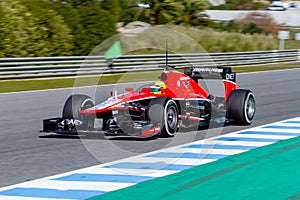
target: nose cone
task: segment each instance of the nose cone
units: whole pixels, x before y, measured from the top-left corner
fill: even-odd
[[[85,109],[79,112],[82,114],[96,114],[97,112],[98,111],[92,108],[88,108],[90,109]]]

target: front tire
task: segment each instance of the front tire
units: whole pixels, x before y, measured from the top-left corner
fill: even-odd
[[[242,125],[248,125],[252,123],[255,113],[256,109],[255,100],[254,94],[249,90],[237,89],[239,90],[233,90],[230,94],[227,101],[227,118],[232,121],[232,120],[236,123]]]
[[[159,122],[161,126],[161,136],[166,137],[173,137],[174,135],[178,130],[179,119],[178,118],[179,113],[178,111],[178,107],[175,101],[171,99],[165,98],[161,98],[157,99],[153,99],[150,103],[149,108],[149,117],[152,123],[153,122]]]
[[[77,119],[83,122],[82,128],[86,128],[89,129],[94,127],[94,116],[84,115],[83,115],[80,113],[82,110],[90,108],[94,106],[94,101],[89,96],[85,95],[77,94],[73,94],[75,95],[72,95],[67,99],[63,108],[62,117],[66,119],[66,118],[73,119]]]

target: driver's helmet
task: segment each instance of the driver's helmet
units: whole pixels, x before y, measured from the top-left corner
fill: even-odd
[[[154,82],[150,87],[150,92],[154,94],[159,94],[161,93],[161,89],[166,89],[166,84],[162,81],[158,80]]]

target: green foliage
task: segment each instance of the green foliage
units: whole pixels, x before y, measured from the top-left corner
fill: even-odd
[[[120,1],[118,0],[103,0],[102,5],[102,6],[105,10],[109,11],[110,16],[117,23],[121,16],[121,10]]]
[[[265,33],[263,29],[259,27],[254,23],[250,23],[248,24],[247,24],[243,27],[242,32],[242,33],[247,34],[247,33],[249,34],[253,34],[257,33],[260,34]]]
[[[91,7],[83,6],[76,8],[68,4],[61,5],[57,4],[59,5],[54,5],[54,9],[61,15],[71,30],[73,37],[72,43],[74,44],[72,51],[74,55],[86,55],[90,53],[93,49],[103,41],[116,33],[115,26],[115,19],[110,17],[110,11],[103,10],[98,6]]]
[[[82,54],[86,55],[87,54],[104,40],[108,38],[116,33],[115,28],[115,20],[109,17],[110,15],[109,11],[102,10],[101,8],[95,7],[91,8],[83,7],[80,10],[80,21],[82,25],[83,30],[85,30],[84,40],[79,42],[82,42]]]
[[[208,23],[209,20],[203,20],[203,17],[207,17],[205,16],[200,17],[199,12],[200,12],[206,9],[208,6],[207,2],[203,0],[183,0],[179,1],[177,0],[173,0],[173,1],[169,3],[172,5],[172,10],[171,8],[170,12],[166,13],[167,16],[170,21],[169,23],[174,24],[186,26],[196,26],[202,24]]]
[[[207,1],[203,0],[143,0],[142,3],[149,5],[149,8],[144,8],[143,12],[144,12],[146,17],[148,17],[149,21],[152,25],[163,24],[174,24],[188,26],[195,26],[207,21],[201,19],[201,16],[199,16],[199,13],[209,7]]]
[[[41,40],[45,41],[44,42],[43,47],[43,51],[40,51],[41,54],[45,56],[66,55],[71,55],[71,49],[73,48],[71,31],[63,19],[55,10],[51,9],[43,9],[49,6],[49,3],[43,1],[35,0],[22,0],[22,4],[26,6],[32,14],[33,18],[37,19],[37,26],[42,37]]]
[[[121,14],[121,19],[120,21],[124,22],[126,24],[130,22],[137,21],[141,21],[145,22],[150,23],[149,13],[148,9],[145,9],[138,6],[139,3],[144,1],[134,0],[120,0]],[[157,24],[163,23],[161,21],[161,19],[163,19],[160,14],[158,14],[157,19]]]
[[[221,10],[251,10],[257,10],[266,8],[266,4],[257,2],[255,2],[252,0],[226,0],[226,4],[224,4],[216,6],[212,6],[208,9]]]
[[[46,0],[9,0],[5,1],[0,1],[0,57],[50,56],[75,55],[87,55],[99,44],[116,33],[115,23],[121,21],[127,23],[138,20],[148,22],[153,25],[162,24],[171,24],[182,25],[188,27],[195,27],[203,29],[208,27],[220,30],[227,31],[221,34],[210,30],[194,33],[195,28],[188,30],[188,35],[194,35],[197,41],[209,51],[240,51],[245,50],[272,49],[273,41],[268,43],[266,37],[261,41],[262,36],[255,35],[258,33],[272,32],[261,28],[269,26],[253,24],[249,20],[242,26],[234,22],[216,24],[200,12],[208,7],[207,1],[203,0],[91,0],[58,0],[53,2]],[[229,0],[227,4],[231,5],[239,3],[247,4],[251,0]],[[237,33],[227,33],[233,31],[254,34],[252,37]],[[149,4],[149,8],[140,8],[137,3]],[[255,42],[251,41],[252,38]]]
[[[67,4],[71,4],[73,7],[86,6],[95,6],[100,5],[100,1],[98,0],[60,0],[59,3],[67,2]]]
[[[233,32],[237,32],[247,34],[261,34],[277,36],[278,31],[282,29],[269,14],[265,13],[255,12],[251,12],[243,17],[236,21],[221,22],[217,24],[216,29],[223,31]]]
[[[233,20],[228,21],[218,22],[216,25],[216,29],[220,31],[235,32],[239,32],[240,27],[239,26],[237,22]]]
[[[169,25],[164,27],[166,27],[180,32],[187,35],[192,38],[196,41],[208,52],[223,52],[248,51],[269,50],[276,49],[278,45],[277,40],[269,36],[258,34],[250,35],[246,35],[241,33],[223,32],[218,32],[211,29],[205,29],[201,30],[194,28],[187,28],[180,26],[171,26]]]
[[[145,19],[145,16],[142,9],[139,7],[138,6],[138,1],[136,0],[122,0],[120,1],[121,13],[121,21],[125,23],[126,24],[130,22],[139,20],[143,21],[147,21],[147,19]]]
[[[300,40],[296,40],[290,39],[289,40],[285,40],[285,49],[300,49]]]
[[[86,6],[80,5],[74,8],[74,5],[66,3],[68,4],[52,4],[52,8],[60,15],[61,15],[68,26],[71,30],[71,33],[73,37],[73,41],[72,42],[74,46],[72,50],[73,55],[86,55],[90,53],[93,49],[103,41],[116,33],[115,26],[117,19],[112,17],[111,10],[105,10],[98,6]]]
[[[7,1],[0,4],[0,53],[1,57],[4,57],[12,55],[15,56],[25,56],[33,52],[30,51],[38,50],[31,47],[31,50],[26,49],[30,39],[34,40],[39,38],[39,36],[36,31],[38,31],[34,27],[35,19],[31,18],[31,14],[26,7],[21,5],[19,1]]]
[[[63,55],[67,55],[72,47],[70,31],[60,16],[59,16],[52,10],[46,10],[45,12],[35,13],[36,9],[33,10],[25,5],[28,1],[9,0],[0,4],[1,15],[0,24],[0,33],[1,43],[0,55],[4,57],[43,56]]]
[[[43,0],[10,0],[0,3],[0,57],[7,57],[40,56],[88,55],[93,49],[103,41],[116,33],[115,28],[115,24],[117,20],[118,9],[105,10],[101,8],[98,0],[92,1],[74,1],[63,4],[60,2],[51,2]],[[111,17],[113,11],[115,18]],[[114,1],[118,4],[118,0]]]
[[[270,15],[266,13],[252,12],[243,17],[236,22],[239,24],[240,29],[242,33],[252,34],[257,33],[262,34],[260,33],[271,34],[274,36],[277,35],[278,32],[281,28]]]
[[[154,25],[159,24],[158,18],[160,17],[161,19],[166,18],[169,12],[175,9],[174,6],[176,6],[176,4],[173,4],[172,0],[143,0],[142,3],[149,5],[149,8],[147,8],[143,11],[145,12],[145,16],[149,18],[149,20],[150,24]]]
[[[51,8],[56,11],[59,15],[63,17],[63,19],[70,29],[71,30],[72,40],[73,47],[72,50],[72,55],[84,55],[87,53],[82,51],[84,50],[82,49],[87,49],[90,47],[87,47],[85,40],[88,39],[84,36],[86,35],[86,31],[83,27],[79,13],[79,10],[75,8],[70,4],[51,4]]]

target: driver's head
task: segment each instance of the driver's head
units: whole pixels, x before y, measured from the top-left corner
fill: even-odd
[[[166,84],[163,82],[159,80],[155,81],[150,87],[150,92],[154,94],[161,94],[161,90],[164,89],[166,89]]]
[[[166,89],[166,85],[163,81],[159,80],[155,81],[152,85],[152,86],[158,87],[162,89]]]

